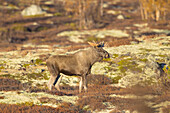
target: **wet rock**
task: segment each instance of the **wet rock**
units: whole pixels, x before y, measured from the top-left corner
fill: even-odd
[[[47,13],[46,12],[42,10],[40,6],[34,5],[30,5],[32,6],[28,7],[21,12],[22,16],[30,16],[39,15]]]

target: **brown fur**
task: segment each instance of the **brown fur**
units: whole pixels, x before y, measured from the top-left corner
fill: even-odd
[[[79,88],[79,92],[81,92],[82,88],[82,84],[83,85],[85,90],[87,90],[87,83],[86,78],[91,72],[91,68],[94,63],[100,61],[104,58],[109,58],[109,53],[106,51],[101,47],[93,46],[95,47],[86,48],[88,49],[81,50],[73,54],[67,55],[59,55],[51,56],[47,61],[47,65],[49,72],[50,70],[51,75],[50,79],[47,85],[50,91],[52,87],[53,84],[60,92],[59,86],[59,82],[60,83],[62,76],[59,74],[62,73],[66,75],[73,76],[71,75],[76,75],[81,77]]]

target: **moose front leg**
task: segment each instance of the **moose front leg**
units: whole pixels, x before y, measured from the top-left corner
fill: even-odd
[[[79,83],[79,93],[81,93],[82,89],[84,87],[84,90],[87,91],[87,75],[84,75],[80,77],[80,83]],[[82,87],[82,86],[84,86]]]
[[[53,83],[55,82],[56,78],[56,76],[51,75],[51,76],[47,85],[48,89],[51,91]]]
[[[81,75],[80,79],[79,88],[79,93],[81,93],[82,89],[83,77]]]
[[[83,82],[84,90],[87,91],[87,75],[83,76]]]

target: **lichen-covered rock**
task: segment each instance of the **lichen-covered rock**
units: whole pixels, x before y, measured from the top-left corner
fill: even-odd
[[[22,16],[31,16],[38,15],[45,14],[45,11],[42,10],[40,6],[35,5],[31,5],[31,6],[26,8],[21,12]]]

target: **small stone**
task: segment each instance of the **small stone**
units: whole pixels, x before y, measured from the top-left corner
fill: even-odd
[[[123,15],[119,15],[118,14],[117,19],[125,19]]]

